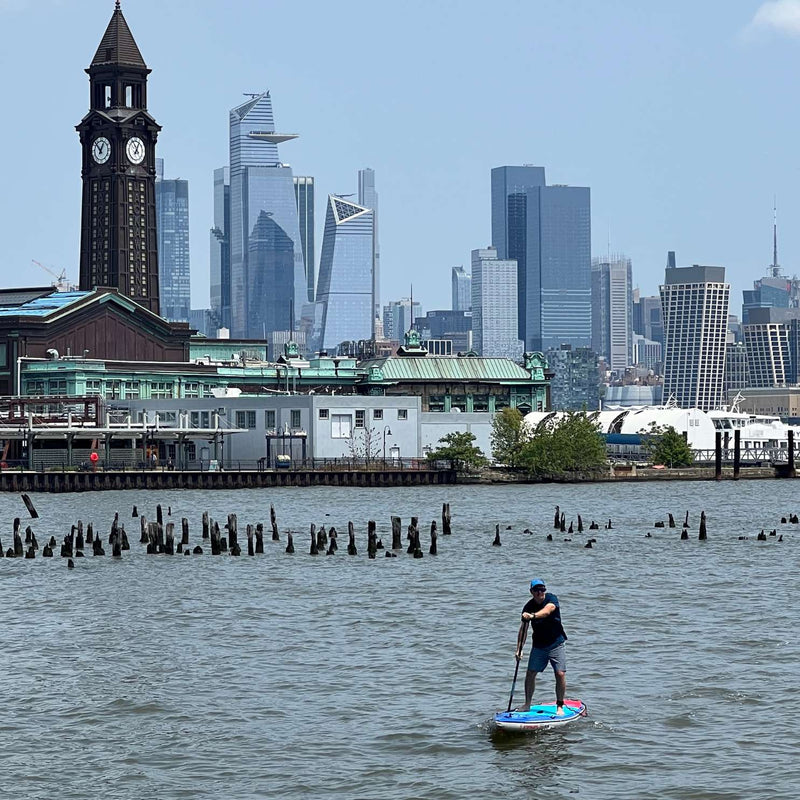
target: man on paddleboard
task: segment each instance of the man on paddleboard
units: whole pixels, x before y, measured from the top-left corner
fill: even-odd
[[[566,653],[565,644],[567,637],[562,626],[558,599],[553,593],[547,592],[544,580],[535,577],[530,584],[531,599],[523,606],[522,619],[518,635],[516,655],[517,661],[521,659],[529,622],[531,627],[532,645],[525,680],[525,704],[517,710],[529,712],[534,692],[537,673],[544,671],[549,663],[554,670],[556,687],[557,715],[562,716],[564,712],[563,707],[566,690]]]

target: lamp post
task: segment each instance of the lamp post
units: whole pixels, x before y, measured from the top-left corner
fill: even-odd
[[[383,457],[384,465],[385,467],[386,455],[386,439],[387,433],[390,437],[392,434],[389,425],[385,425],[383,432]]]

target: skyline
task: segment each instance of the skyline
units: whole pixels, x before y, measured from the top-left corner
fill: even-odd
[[[122,7],[150,69],[149,108],[164,128],[156,154],[168,163],[170,176],[190,180],[193,307],[207,306],[214,170],[227,162],[227,113],[250,91],[271,91],[281,129],[301,134],[284,155],[297,175],[313,175],[320,195],[355,192],[357,170],[372,167],[379,176],[381,195],[382,304],[407,294],[413,281],[427,308],[449,308],[451,266],[469,263],[470,251],[490,244],[490,169],[497,166],[530,163],[546,167],[550,182],[590,187],[592,194],[592,255],[603,256],[609,247],[632,258],[635,284],[647,295],[657,294],[668,250],[676,250],[679,264],[723,265],[732,285],[732,312],[740,315],[741,292],[765,273],[772,256],[772,198],[778,197],[779,259],[786,275],[800,274],[800,235],[790,222],[800,214],[793,137],[800,115],[789,100],[800,49],[800,2],[771,4],[742,0],[696,6],[687,2],[642,8],[627,0],[595,6],[589,3],[501,3],[488,29],[476,3],[411,3],[397,19],[361,2],[334,10],[318,2],[300,9],[270,8],[245,0],[225,10],[205,1],[158,6],[151,0],[127,0]],[[42,119],[42,94],[47,94],[47,124],[29,124],[23,138],[13,125],[4,127],[0,144],[9,155],[0,207],[8,229],[1,268],[3,285],[42,285],[51,279],[30,261],[36,259],[77,281],[80,220],[80,147],[73,128],[88,109],[88,82],[84,73],[113,8],[113,1],[78,2],[0,2],[0,42],[7,76],[15,65],[24,65],[24,80],[5,79],[1,99],[22,118]],[[351,48],[370,69],[330,70],[331,57]],[[475,59],[470,42],[486,51],[499,48],[503,59]],[[257,21],[304,36],[269,37]],[[33,41],[47,57],[29,58]]]

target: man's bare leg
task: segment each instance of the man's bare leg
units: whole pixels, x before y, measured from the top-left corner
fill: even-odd
[[[536,677],[537,672],[531,671],[527,671],[526,674],[524,686],[525,690],[525,704],[516,710],[520,711],[529,711],[534,693]]]
[[[560,716],[564,714],[563,705],[566,692],[566,673],[562,671],[556,671],[555,675],[557,710],[556,714]]]

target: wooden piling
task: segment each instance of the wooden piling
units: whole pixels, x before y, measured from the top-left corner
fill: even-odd
[[[279,536],[275,510],[273,503],[270,506],[270,520],[272,532],[272,541],[279,541]]]
[[[450,503],[443,503],[442,512],[442,535],[451,535],[451,520]]]
[[[715,480],[720,481],[722,478],[722,431],[715,431]]]
[[[165,555],[174,555],[175,550],[174,543],[174,523],[170,521],[165,525],[165,539],[163,551]]]
[[[492,545],[496,547],[501,547],[502,543],[500,539],[500,526],[498,523],[496,526],[495,537]]]
[[[741,433],[740,429],[734,429],[734,452],[733,475],[734,480],[738,480],[740,476],[741,456]]]
[[[437,547],[437,538],[438,540],[436,520],[431,522],[430,537],[431,541],[429,551],[429,555],[437,555],[438,552]]]
[[[392,540],[392,550],[398,550],[402,549],[401,530],[402,523],[401,522],[401,518],[396,516],[391,516]]]
[[[208,539],[210,535],[210,523],[208,511],[204,511],[202,515],[202,539]]]
[[[560,530],[561,524],[561,518],[560,509],[559,505],[556,505],[555,509],[554,522],[553,526],[555,530]]]
[[[28,511],[31,518],[38,518],[39,515],[32,502],[28,494],[24,493],[21,496],[21,497]]]
[[[189,544],[189,523],[188,518],[183,517],[181,521],[182,534],[181,537],[181,544],[185,546]]]
[[[263,533],[263,523],[257,523],[255,530],[255,554],[264,554]]]
[[[705,512],[701,511],[700,523],[699,528],[699,533],[698,540],[707,540],[706,519]]]
[[[287,545],[284,551],[288,554],[295,554],[295,549],[293,544],[293,540],[292,533],[288,531],[287,536]]]
[[[310,546],[309,555],[315,556],[319,553],[316,534],[315,526],[312,522],[310,532]]]
[[[91,522],[87,524],[86,535],[85,540],[86,544],[92,544],[94,539],[93,525]]]

